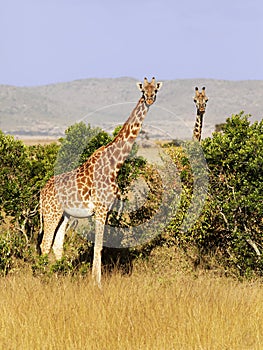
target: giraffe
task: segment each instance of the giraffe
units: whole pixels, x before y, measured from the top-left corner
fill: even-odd
[[[162,86],[162,82],[156,82],[154,77],[149,83],[146,77],[143,83],[136,84],[142,94],[137,104],[115,138],[107,145],[101,147],[97,150],[88,158],[86,162],[76,169],[59,175],[53,176],[46,184],[40,193],[40,209],[41,227],[43,223],[42,241],[40,245],[40,253],[44,254],[48,254],[52,247],[56,260],[62,259],[63,249],[63,243],[67,224],[70,217],[83,218],[94,215],[95,219],[95,238],[92,271],[92,277],[99,287],[101,286],[101,255],[103,244],[103,235],[108,213],[112,207],[116,199],[120,199],[120,191],[117,184],[116,179],[118,172],[131,150],[136,138],[140,131],[144,119],[150,106],[155,102],[157,93]]]
[[[195,92],[194,103],[195,101],[197,111],[195,124],[193,134],[193,139],[199,141],[200,143],[201,139],[202,128],[203,122],[203,118],[206,108],[206,104],[208,100],[208,98],[206,95],[205,91],[205,87],[203,87],[201,92],[199,92],[198,87],[195,87]]]

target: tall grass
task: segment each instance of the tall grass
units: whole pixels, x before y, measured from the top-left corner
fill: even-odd
[[[102,291],[94,286],[90,278],[76,279],[65,277],[47,279],[35,278],[28,274],[7,277],[0,279],[1,296],[0,301],[0,349],[57,349],[144,349],[181,349],[185,350],[200,349],[239,349],[263,349],[263,290],[259,283],[238,282],[221,277],[196,277],[177,275],[161,278],[145,272],[136,272],[131,276],[122,276],[117,273],[105,278]]]

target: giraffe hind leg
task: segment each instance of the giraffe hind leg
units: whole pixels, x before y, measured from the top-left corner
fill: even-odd
[[[42,239],[41,244],[39,241],[38,243],[40,248],[39,250],[41,254],[48,254],[50,251],[55,239],[55,236],[56,232],[62,221],[63,217],[62,215],[57,215],[54,221],[54,217],[53,219],[51,223],[48,222],[48,217],[44,216],[44,228],[43,232],[40,236],[39,238],[41,239],[41,235],[42,235]]]

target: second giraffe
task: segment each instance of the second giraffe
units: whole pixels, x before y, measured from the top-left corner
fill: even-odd
[[[205,113],[206,109],[206,105],[208,101],[208,97],[206,95],[205,91],[205,87],[203,87],[201,92],[200,93],[197,86],[195,89],[195,94],[194,101],[196,105],[196,111],[197,109],[196,115],[196,119],[193,134],[193,139],[199,141],[200,143],[201,139],[201,136],[203,124],[203,117]]]

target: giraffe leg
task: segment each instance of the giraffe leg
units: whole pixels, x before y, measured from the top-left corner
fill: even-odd
[[[53,246],[52,248],[56,258],[56,260],[60,260],[62,258],[63,252],[63,245],[66,228],[69,218],[68,216],[63,215],[63,217],[59,225],[54,239]]]
[[[101,254],[103,246],[103,237],[105,224],[107,215],[107,210],[103,213],[100,212],[100,217],[96,219],[96,229],[95,236],[94,253],[92,271],[92,276],[99,288],[101,288]]]
[[[61,219],[61,214],[57,215],[56,214],[56,218],[47,216],[49,215],[44,215],[43,220],[44,218],[44,229],[43,234],[42,241],[40,245],[40,249],[42,254],[48,254],[50,251],[54,239],[54,235],[59,224]]]

